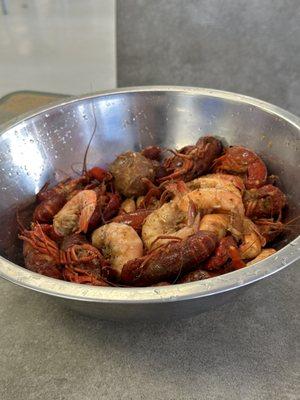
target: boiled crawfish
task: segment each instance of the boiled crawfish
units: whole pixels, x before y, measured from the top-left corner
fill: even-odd
[[[245,185],[247,189],[256,188],[262,186],[266,183],[267,177],[267,169],[264,163],[258,155],[252,151],[244,147],[240,146],[233,146],[226,149],[225,154],[220,157],[214,161],[213,170],[215,172],[219,172],[238,175],[242,177],[244,180]]]
[[[120,280],[129,285],[136,286],[143,286],[152,285],[158,282],[178,278],[180,274],[188,272],[196,268],[198,264],[208,258],[214,250],[217,242],[217,237],[210,232],[200,231],[184,240],[175,240],[164,245],[156,249],[143,257],[129,261],[123,266]]]
[[[287,199],[284,193],[278,188],[274,186],[269,184],[256,189],[246,190],[243,197],[243,202],[245,206],[245,212],[248,217],[253,218],[271,218],[275,216],[281,217],[282,210],[287,204]]]
[[[60,261],[64,266],[63,276],[65,280],[76,283],[81,283],[90,284],[98,286],[110,286],[102,276],[103,270],[109,265],[102,255],[99,250],[87,242],[86,238],[82,235],[76,234],[71,235],[71,236],[64,238],[61,248],[60,257]]]
[[[207,135],[206,137],[200,138],[194,146],[187,146],[178,151],[173,152],[176,153],[164,161],[162,165],[165,171],[165,176],[158,178],[158,182],[163,182],[169,180],[178,180],[189,181],[207,172],[210,168],[215,158],[219,156],[222,150],[222,143],[217,139]]]
[[[19,238],[23,240],[23,252],[26,268],[34,272],[51,277],[59,279],[63,279],[63,273],[60,258],[60,253],[58,244],[45,233],[41,225],[35,223],[32,230],[23,230],[19,236]]]

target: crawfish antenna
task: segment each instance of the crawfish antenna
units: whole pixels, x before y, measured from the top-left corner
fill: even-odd
[[[93,131],[88,143],[87,147],[85,151],[83,162],[82,175],[86,174],[87,170],[87,158],[89,149],[92,141],[94,137],[97,130],[97,121],[95,113],[94,104],[93,98],[92,100],[92,109],[94,120],[94,126]]]

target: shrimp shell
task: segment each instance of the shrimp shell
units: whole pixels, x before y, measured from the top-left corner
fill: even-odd
[[[184,239],[195,233],[197,229],[196,224],[193,224],[187,227],[188,212],[179,211],[176,203],[171,202],[165,204],[158,209],[153,211],[146,219],[142,228],[142,238],[145,245],[148,249],[157,247],[162,244],[166,244],[170,239],[164,239],[159,237],[167,236],[171,236]]]
[[[235,193],[229,191],[225,189],[213,188],[204,188],[200,189],[194,190],[182,196],[177,197],[176,203],[181,211],[187,212],[189,206],[192,201],[195,205],[198,210],[216,210],[220,212],[227,212],[240,215],[242,218],[244,215],[244,208],[241,196]]]
[[[212,232],[218,237],[218,240],[222,239],[226,234],[226,232],[230,230],[230,216],[226,214],[207,214],[205,215],[204,215],[200,222],[199,228],[200,230],[204,230]]]
[[[127,261],[143,256],[143,245],[142,241],[134,229],[130,226],[120,223],[112,222],[102,226],[94,231],[92,235],[92,245],[101,250],[102,250],[103,255],[108,259],[112,267],[113,272],[119,277],[121,274],[123,266]]]
[[[66,236],[72,233],[78,233],[82,232],[86,233],[88,228],[89,222],[94,212],[96,206],[97,198],[96,193],[92,190],[82,190],[69,200],[58,213],[54,216],[53,223],[54,229],[56,233],[62,236]]]
[[[237,176],[226,174],[216,173],[214,174],[209,174],[198,178],[186,183],[187,188],[191,190],[199,189],[204,188],[212,188],[225,189],[238,195],[240,195],[241,191],[244,191],[245,189],[243,182],[241,178]]]
[[[136,211],[136,203],[134,199],[134,198],[130,197],[132,198],[127,198],[122,202],[120,207],[120,211],[124,211],[126,213],[132,213]]]

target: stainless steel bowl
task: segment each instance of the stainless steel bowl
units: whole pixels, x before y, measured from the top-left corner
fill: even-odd
[[[55,297],[67,305],[84,313],[94,315],[104,319],[152,319],[190,316],[206,309],[213,308],[241,292],[241,288],[270,275],[293,263],[300,256],[300,239],[296,230],[291,231],[284,242],[279,243],[280,250],[276,254],[253,266],[212,279],[167,287],[129,288],[106,288],[74,284],[53,279],[31,272],[18,265],[20,244],[17,239],[17,232],[15,215],[16,209],[33,200],[34,196],[48,179],[53,178],[54,173],[73,174],[72,169],[81,165],[86,147],[96,123],[96,134],[89,153],[88,163],[106,166],[118,154],[128,149],[138,150],[153,143],[167,147],[179,147],[195,142],[199,136],[212,133],[224,139],[231,144],[242,144],[256,150],[264,159],[272,172],[280,177],[284,189],[289,195],[289,219],[300,214],[298,177],[300,173],[299,143],[300,139],[300,119],[281,109],[258,100],[237,94],[207,89],[176,87],[140,87],[122,89],[77,98],[44,109],[21,119],[3,129],[0,139],[0,215],[2,227],[0,237],[0,275],[11,282]]]

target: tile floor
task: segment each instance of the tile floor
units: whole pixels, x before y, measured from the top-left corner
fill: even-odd
[[[8,7],[8,15],[3,15],[0,7],[0,97],[10,92],[18,90],[33,90],[72,94],[78,94],[116,87],[115,16],[115,0],[6,0]]]

